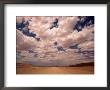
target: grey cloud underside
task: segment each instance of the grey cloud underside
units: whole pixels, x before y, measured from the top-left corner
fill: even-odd
[[[36,53],[32,53],[34,54],[30,53],[32,54],[27,56],[23,55],[25,56],[21,55],[16,55],[20,57],[18,58],[17,62],[19,63],[23,63],[32,64],[34,66],[67,66],[79,64],[79,63],[92,62],[94,61],[93,58],[88,57],[84,57],[84,55],[82,58],[81,54],[76,54],[74,53],[72,54],[76,56],[72,59],[73,58],[69,59],[69,58],[64,59],[66,58],[56,59],[56,56],[49,56],[49,54],[45,54],[44,56],[40,54],[37,53],[37,56]],[[65,53],[61,52],[59,54],[59,58],[61,54],[62,55]],[[69,56],[66,57],[72,57],[68,55],[70,54],[66,54]],[[45,57],[45,61],[44,59]],[[75,61],[74,59],[75,57]]]
[[[72,19],[69,17],[47,17],[38,17],[36,20],[36,17],[31,17],[34,19],[30,20],[31,19],[23,20],[23,21],[19,23],[17,21],[16,26],[16,30],[20,31],[21,36],[18,37],[23,37],[23,39],[22,38],[18,38],[20,39],[16,42],[18,43],[17,48],[17,62],[24,63],[30,63],[35,66],[65,66],[74,65],[80,63],[89,62],[93,62],[94,60],[94,20],[94,16],[82,16],[80,17],[75,17],[72,22]],[[21,41],[23,40],[23,43],[21,45],[20,41]],[[30,48],[25,48],[25,45],[29,47]],[[20,49],[18,49],[22,47],[25,49]],[[40,24],[41,21],[44,23]],[[67,18],[67,23],[65,23]],[[40,19],[38,18],[41,18],[41,20]],[[72,23],[73,21],[73,25]],[[64,26],[63,24],[64,22]],[[68,29],[68,33],[67,31]],[[29,38],[29,42],[28,40]],[[69,18],[71,19],[68,19]],[[38,28],[40,29],[37,29]],[[63,30],[65,31],[62,31]],[[49,49],[46,49],[47,48]]]

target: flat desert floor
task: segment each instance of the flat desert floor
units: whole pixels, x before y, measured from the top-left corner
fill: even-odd
[[[68,67],[35,67],[29,64],[25,64],[17,63],[16,70],[16,74],[94,74],[94,63],[90,63],[82,64],[74,66]]]

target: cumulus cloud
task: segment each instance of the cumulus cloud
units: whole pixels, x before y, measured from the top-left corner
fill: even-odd
[[[91,19],[87,17],[81,17],[81,20],[79,17],[75,16],[30,16],[26,16],[24,17],[16,17],[16,21],[17,23],[21,23],[24,19],[24,21],[29,21],[29,25],[28,26],[29,32],[35,33],[36,34],[36,38],[39,37],[40,39],[40,41],[36,41],[36,39],[35,38],[24,35],[20,30],[16,30],[17,34],[17,50],[24,51],[26,51],[30,49],[36,52],[37,52],[38,55],[35,55],[38,57],[34,57],[35,52],[31,58],[27,58],[29,55],[26,54],[26,56],[23,60],[31,62],[31,60],[33,60],[32,62],[36,62],[38,65],[45,66],[47,62],[48,65],[60,65],[58,66],[73,64],[86,61],[86,60],[85,57],[88,56],[92,55],[90,54],[86,55],[82,53],[85,51],[88,53],[89,50],[91,54],[91,50],[93,53],[94,51],[94,26],[93,19],[91,22]],[[61,52],[57,51],[59,47],[61,47],[65,50]],[[85,22],[85,24],[83,24],[83,26],[79,25],[80,22]],[[70,48],[70,46],[73,47],[75,47],[76,43],[77,44],[76,48]],[[78,28],[81,26],[81,30],[79,32]],[[58,20],[56,25],[55,21],[57,18]],[[81,53],[75,53],[76,50]],[[57,42],[57,44],[55,47],[54,43]],[[90,60],[86,59],[88,60],[87,61],[92,61]],[[75,28],[76,26],[77,24],[77,28]],[[88,21],[85,20],[87,19]],[[93,57],[92,60],[93,62]]]
[[[18,51],[19,50],[28,50],[34,48],[37,44],[33,38],[28,37],[24,35],[23,36],[23,32],[22,34],[19,30],[16,30],[16,43],[17,47],[16,45]]]

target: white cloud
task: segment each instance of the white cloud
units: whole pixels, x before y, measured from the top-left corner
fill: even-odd
[[[57,17],[46,17],[44,16],[40,17],[40,16],[35,17],[31,16],[33,17],[24,17],[26,20],[31,18],[32,22],[30,22],[29,26],[28,26],[31,32],[36,33],[37,37],[40,37],[41,39],[41,41],[36,41],[34,38],[26,36],[27,35],[22,34],[22,32],[18,30],[17,31],[17,50],[26,50],[31,49],[38,52],[38,57],[33,57],[28,58],[28,54],[23,60],[24,60],[28,61],[33,60],[32,62],[34,62],[36,61],[38,65],[42,65],[49,64],[54,65],[56,64],[61,65],[65,65],[74,64],[79,62],[83,62],[87,60],[81,55],[83,54],[74,53],[75,50],[71,50],[70,51],[69,46],[75,43],[79,44],[79,46],[81,49],[82,50],[94,50],[94,40],[93,42],[94,36],[93,32],[94,30],[94,26],[84,27],[82,31],[78,32],[77,30],[73,30],[74,27],[78,20],[79,20],[78,17],[61,17],[63,16]],[[62,46],[67,51],[64,53],[59,53],[56,48],[55,48],[53,43],[55,42],[56,40],[58,43],[58,45]],[[52,22],[57,18],[59,19],[58,24],[59,25],[58,28],[49,29],[51,28]],[[17,22],[21,22],[22,18],[23,17],[17,17]],[[59,60],[61,60],[62,63],[61,64]],[[80,59],[84,59],[85,60],[80,60]],[[90,61],[92,60],[88,60],[86,61]],[[76,60],[78,61],[75,61]]]

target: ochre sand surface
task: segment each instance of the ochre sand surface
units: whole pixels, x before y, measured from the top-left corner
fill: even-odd
[[[16,70],[16,74],[94,74],[94,64],[92,63],[82,64],[69,67],[35,67],[29,64],[25,64],[17,63]]]

